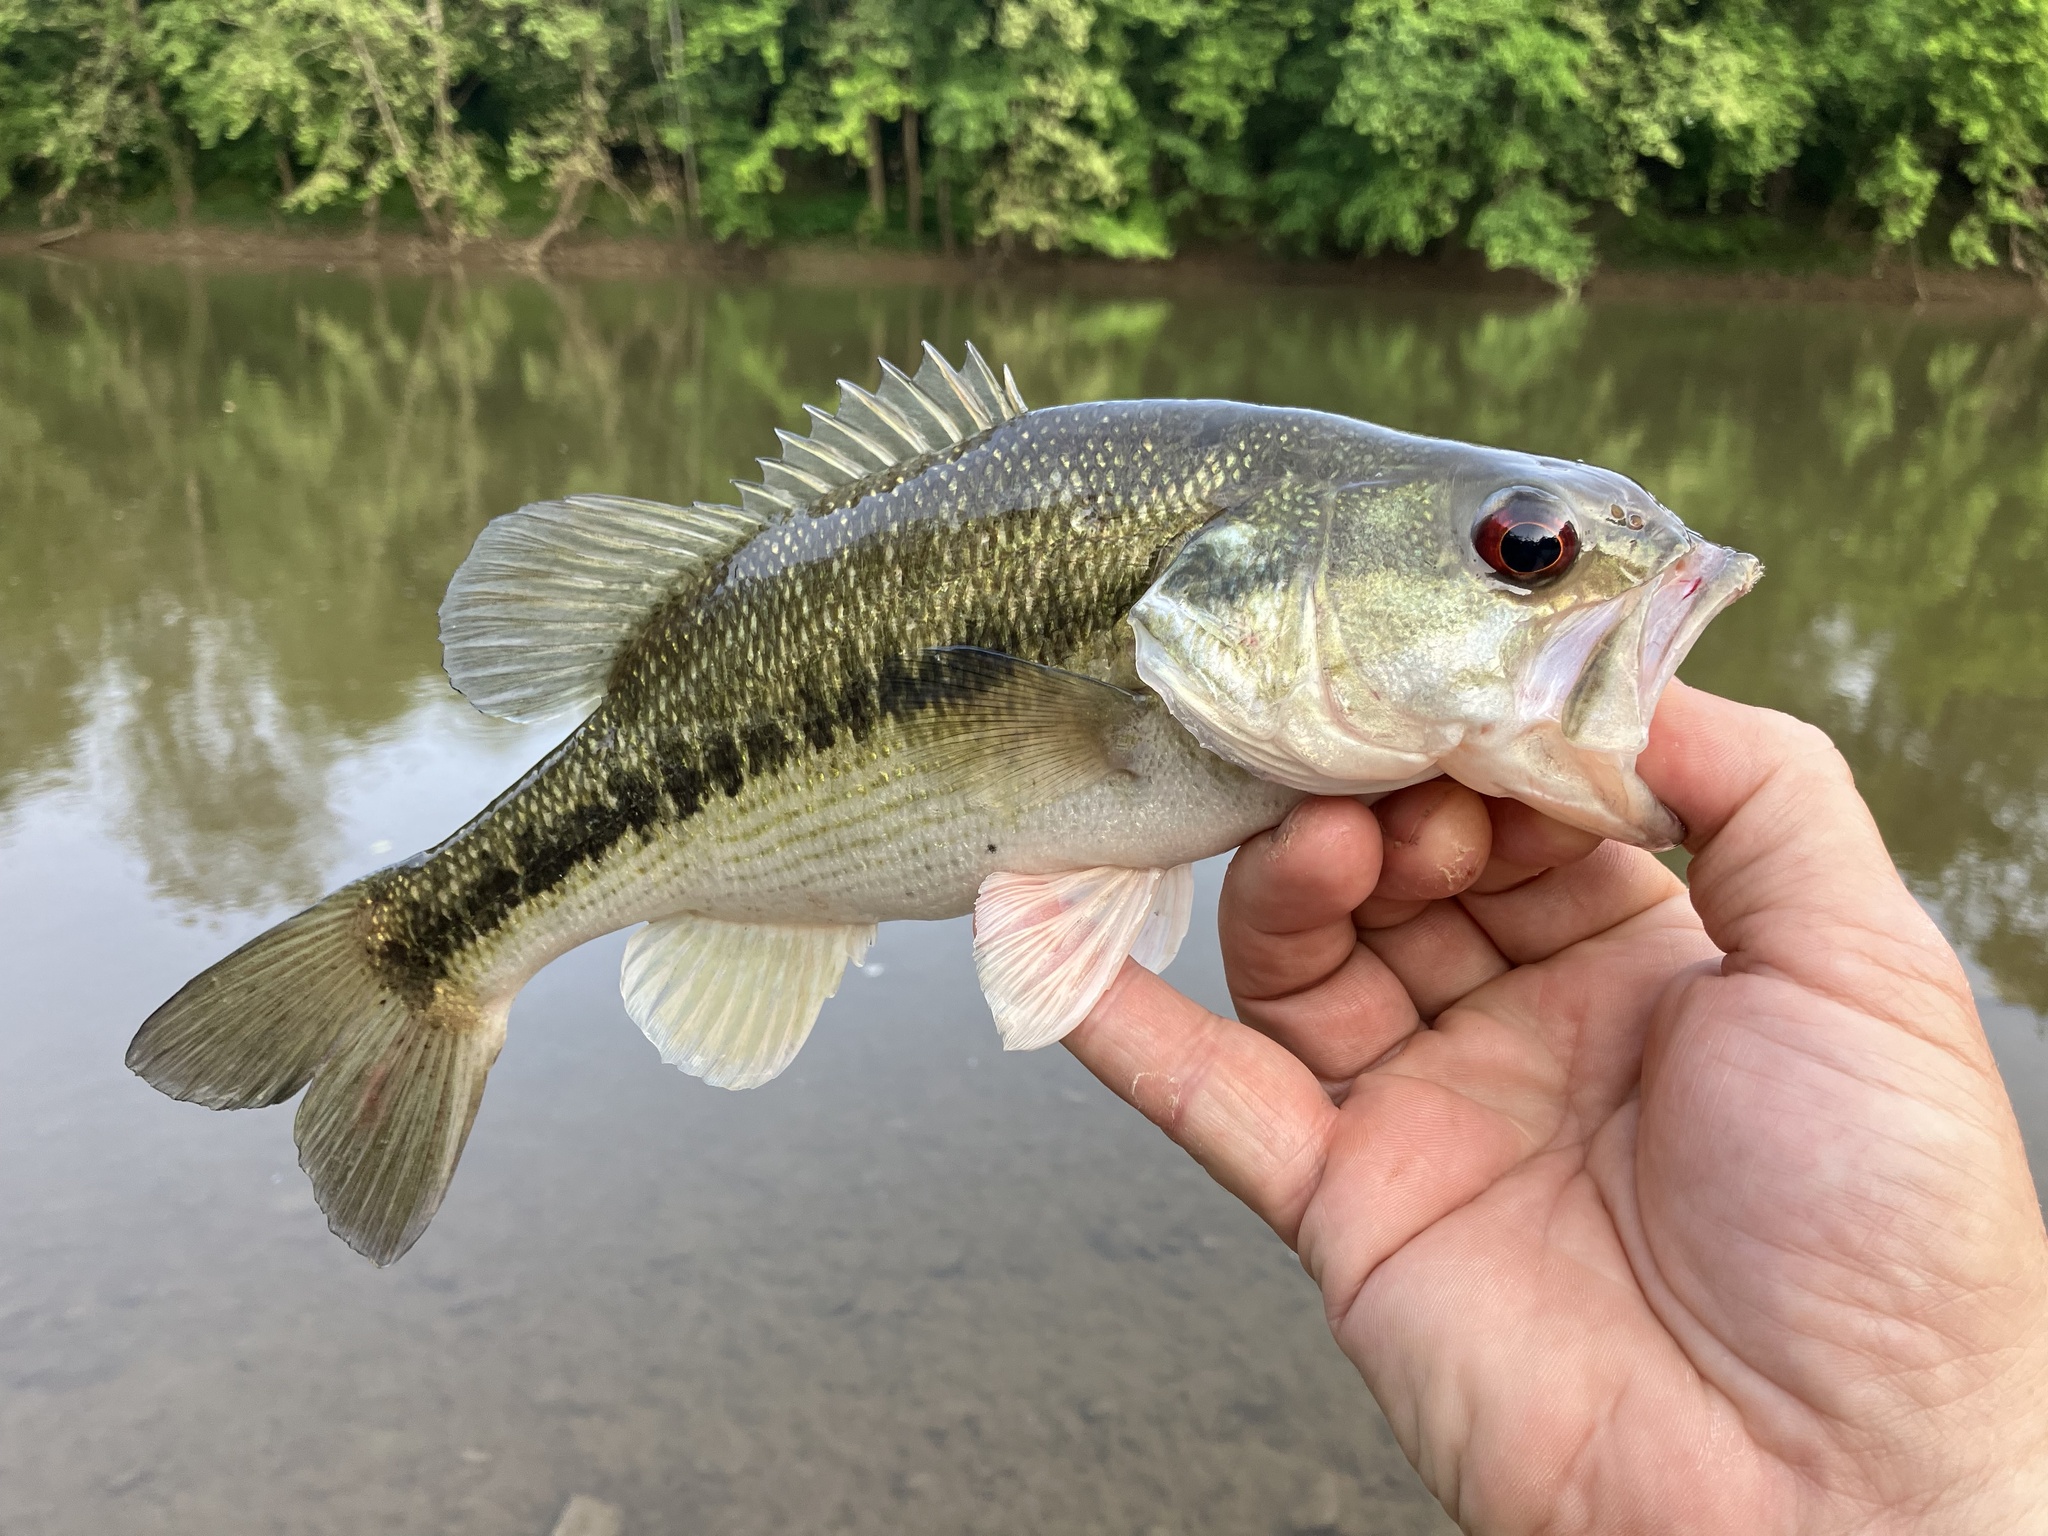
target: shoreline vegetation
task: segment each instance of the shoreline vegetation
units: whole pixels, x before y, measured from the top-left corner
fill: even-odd
[[[2048,277],[2048,15],[1994,0],[1431,0],[0,0],[0,242],[10,249],[151,250],[167,228],[184,252],[331,247],[332,259],[626,265],[814,261],[1020,268],[1045,261],[1152,264],[1337,272],[1364,258],[1403,280],[1639,288],[1724,273],[1730,283],[1926,298],[2003,295],[2014,286],[1970,274]]]
[[[841,241],[756,245],[694,241],[645,233],[572,232],[536,254],[529,237],[489,236],[464,242],[458,251],[419,231],[381,231],[374,237],[328,229],[211,221],[202,215],[184,227],[165,228],[84,218],[50,230],[0,227],[0,258],[194,265],[210,270],[463,271],[590,279],[737,278],[820,284],[956,284],[995,281],[1114,294],[1167,294],[1233,285],[1365,287],[1391,291],[1467,292],[1513,303],[1544,303],[1558,290],[1525,271],[1494,271],[1467,251],[1440,257],[1284,257],[1250,246],[1185,249],[1168,258],[1133,262],[1080,253],[960,249],[951,254]],[[2003,268],[1917,267],[1907,263],[1800,270],[1675,263],[1599,269],[1573,292],[1588,301],[1731,301],[1848,303],[2018,312],[2042,309],[2044,293],[2028,276]]]

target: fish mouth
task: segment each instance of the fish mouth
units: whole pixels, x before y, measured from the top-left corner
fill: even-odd
[[[1642,749],[1657,702],[1687,654],[1716,615],[1753,587],[1762,574],[1762,565],[1752,556],[1693,536],[1677,559],[1625,598],[1570,609],[1549,622],[1530,660],[1515,679],[1517,717],[1523,721],[1555,720],[1573,745],[1588,750],[1634,752]]]
[[[1714,618],[1753,588],[1764,572],[1762,563],[1753,555],[1696,538],[1683,555],[1669,566],[1648,595],[1639,652],[1639,679],[1641,718],[1647,726],[1663,693],[1688,653]]]
[[[1671,846],[1685,837],[1684,825],[1638,775],[1634,764],[1647,742],[1656,704],[1688,652],[1715,616],[1756,584],[1762,564],[1747,554],[1692,537],[1676,559],[1627,597],[1562,615],[1517,686],[1520,728],[1488,749],[1474,744],[1449,771],[1483,793],[1509,793],[1570,824],[1653,851]]]

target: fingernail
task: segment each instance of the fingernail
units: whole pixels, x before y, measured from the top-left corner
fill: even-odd
[[[1312,799],[1298,802],[1270,833],[1269,852],[1276,854],[1284,851],[1298,834],[1300,820],[1310,813],[1310,809],[1316,802]]]

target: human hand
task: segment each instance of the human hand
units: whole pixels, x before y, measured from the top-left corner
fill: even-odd
[[[1103,1082],[1146,1114],[1277,1230],[1321,1288],[1331,1326],[1433,1494],[1472,1532],[2048,1531],[2048,1239],[2013,1116],[1956,957],[1901,883],[1842,760],[1818,730],[1673,684],[1639,771],[1692,830],[1691,892],[1653,858],[1438,780],[1381,801],[1313,800],[1239,852],[1226,879],[1220,917],[1227,974],[1242,1024],[1210,1014],[1133,964],[1066,1043]]]

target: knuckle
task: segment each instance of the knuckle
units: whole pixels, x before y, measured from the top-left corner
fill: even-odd
[[[1771,711],[1776,756],[1785,761],[1796,763],[1805,771],[1824,776],[1839,785],[1853,785],[1854,777],[1848,762],[1830,736],[1818,726],[1792,716]]]

